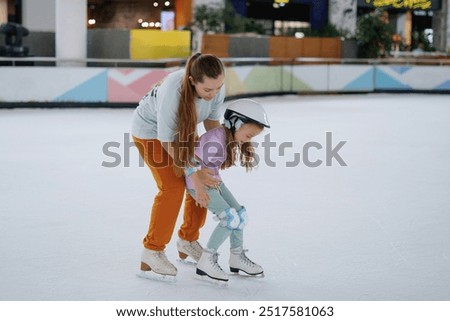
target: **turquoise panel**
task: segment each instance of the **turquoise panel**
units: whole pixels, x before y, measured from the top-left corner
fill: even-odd
[[[412,89],[410,86],[403,83],[382,71],[380,68],[376,67],[375,76],[375,89],[386,89],[399,90],[403,90],[407,89],[408,90]]]
[[[392,70],[401,75],[402,74],[403,74],[412,69],[412,67],[400,66],[395,66],[391,67],[391,69]]]
[[[373,69],[371,69],[366,72],[348,84],[343,88],[346,90],[372,90],[374,89],[373,78],[374,72],[373,74]]]
[[[55,101],[63,101],[86,102],[107,102],[107,79],[107,71],[104,71],[99,74],[91,78],[79,85],[60,96],[55,99]]]
[[[450,90],[450,80],[447,80],[447,81],[443,83],[435,88],[433,89],[438,90]]]

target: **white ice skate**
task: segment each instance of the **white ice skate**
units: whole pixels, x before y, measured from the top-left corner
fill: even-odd
[[[208,249],[204,249],[200,259],[197,264],[196,275],[197,273],[197,278],[203,280],[222,285],[226,285],[228,280],[228,274],[224,272],[218,263],[218,253],[214,250]]]
[[[141,263],[140,272],[138,275],[140,277],[154,280],[170,282],[175,282],[176,280],[177,269],[167,258],[164,251],[155,251],[147,249],[144,249],[142,253],[141,259]]]
[[[249,275],[256,276],[256,275],[263,276],[263,268],[259,265],[250,260],[244,253],[248,250],[243,250],[241,246],[237,248],[231,249],[229,263],[230,267],[230,271],[234,273],[238,273],[241,271]]]
[[[177,247],[180,259],[181,262],[190,264],[194,264],[198,262],[199,261],[202,254],[203,250],[202,246],[196,241],[192,241],[192,242],[181,239],[178,239],[177,243]],[[193,262],[189,260],[187,260],[188,257],[192,258]]]

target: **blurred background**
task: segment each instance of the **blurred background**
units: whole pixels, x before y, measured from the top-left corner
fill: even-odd
[[[158,81],[175,68],[182,66],[189,55],[196,52],[211,53],[223,58],[227,66],[227,93],[229,97],[249,95],[292,93],[404,91],[432,91],[447,92],[450,88],[449,54],[450,48],[450,0],[381,1],[377,0],[207,0],[0,0],[0,103],[53,102],[124,104],[134,104]],[[71,77],[66,77],[68,69],[42,67],[69,67]]]

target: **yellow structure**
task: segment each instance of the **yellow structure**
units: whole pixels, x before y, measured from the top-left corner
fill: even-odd
[[[130,53],[131,59],[138,60],[172,58],[187,58],[190,54],[190,31],[169,31],[149,30],[133,29],[130,33]]]

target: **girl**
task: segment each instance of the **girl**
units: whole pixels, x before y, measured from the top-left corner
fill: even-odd
[[[194,148],[198,123],[203,122],[206,130],[210,130],[219,126],[220,108],[224,100],[225,94],[224,82],[225,78],[223,64],[216,56],[197,53],[187,61],[185,69],[174,72],[168,75],[161,84],[157,84],[140,102],[133,115],[132,136],[142,158],[150,169],[159,190],[154,200],[148,232],[143,241],[144,247],[141,258],[141,276],[150,278],[161,277],[173,278],[177,273],[176,267],[167,259],[164,250],[172,236],[185,191],[185,186],[183,169],[194,154]],[[197,262],[202,254],[202,246],[198,243],[199,229],[205,224],[206,208],[199,207],[190,195],[186,193],[183,223],[178,233],[179,239],[177,243],[178,250],[183,257],[191,256]],[[198,186],[216,186],[219,182],[208,169],[201,169],[191,176],[191,180]]]
[[[207,168],[212,169],[216,178],[220,181],[219,169],[225,169],[234,165],[239,155],[240,163],[249,171],[253,166],[254,149],[251,144],[251,139],[261,133],[264,127],[270,127],[264,110],[259,103],[249,99],[240,99],[229,105],[225,112],[223,126],[211,130],[202,135],[195,150],[195,157],[198,167],[189,167],[185,169],[186,183],[189,192],[201,206],[205,206],[216,215],[216,219],[220,221],[211,236],[197,264],[196,274],[204,278],[228,282],[228,274],[224,272],[217,262],[218,255],[217,250],[229,236],[230,237],[231,249],[229,263],[231,272],[237,272],[242,271],[250,275],[258,275],[263,273],[262,267],[247,258],[243,249],[243,229],[247,222],[247,214],[245,209],[234,197],[222,181],[217,188],[206,189],[191,177],[198,171]]]

